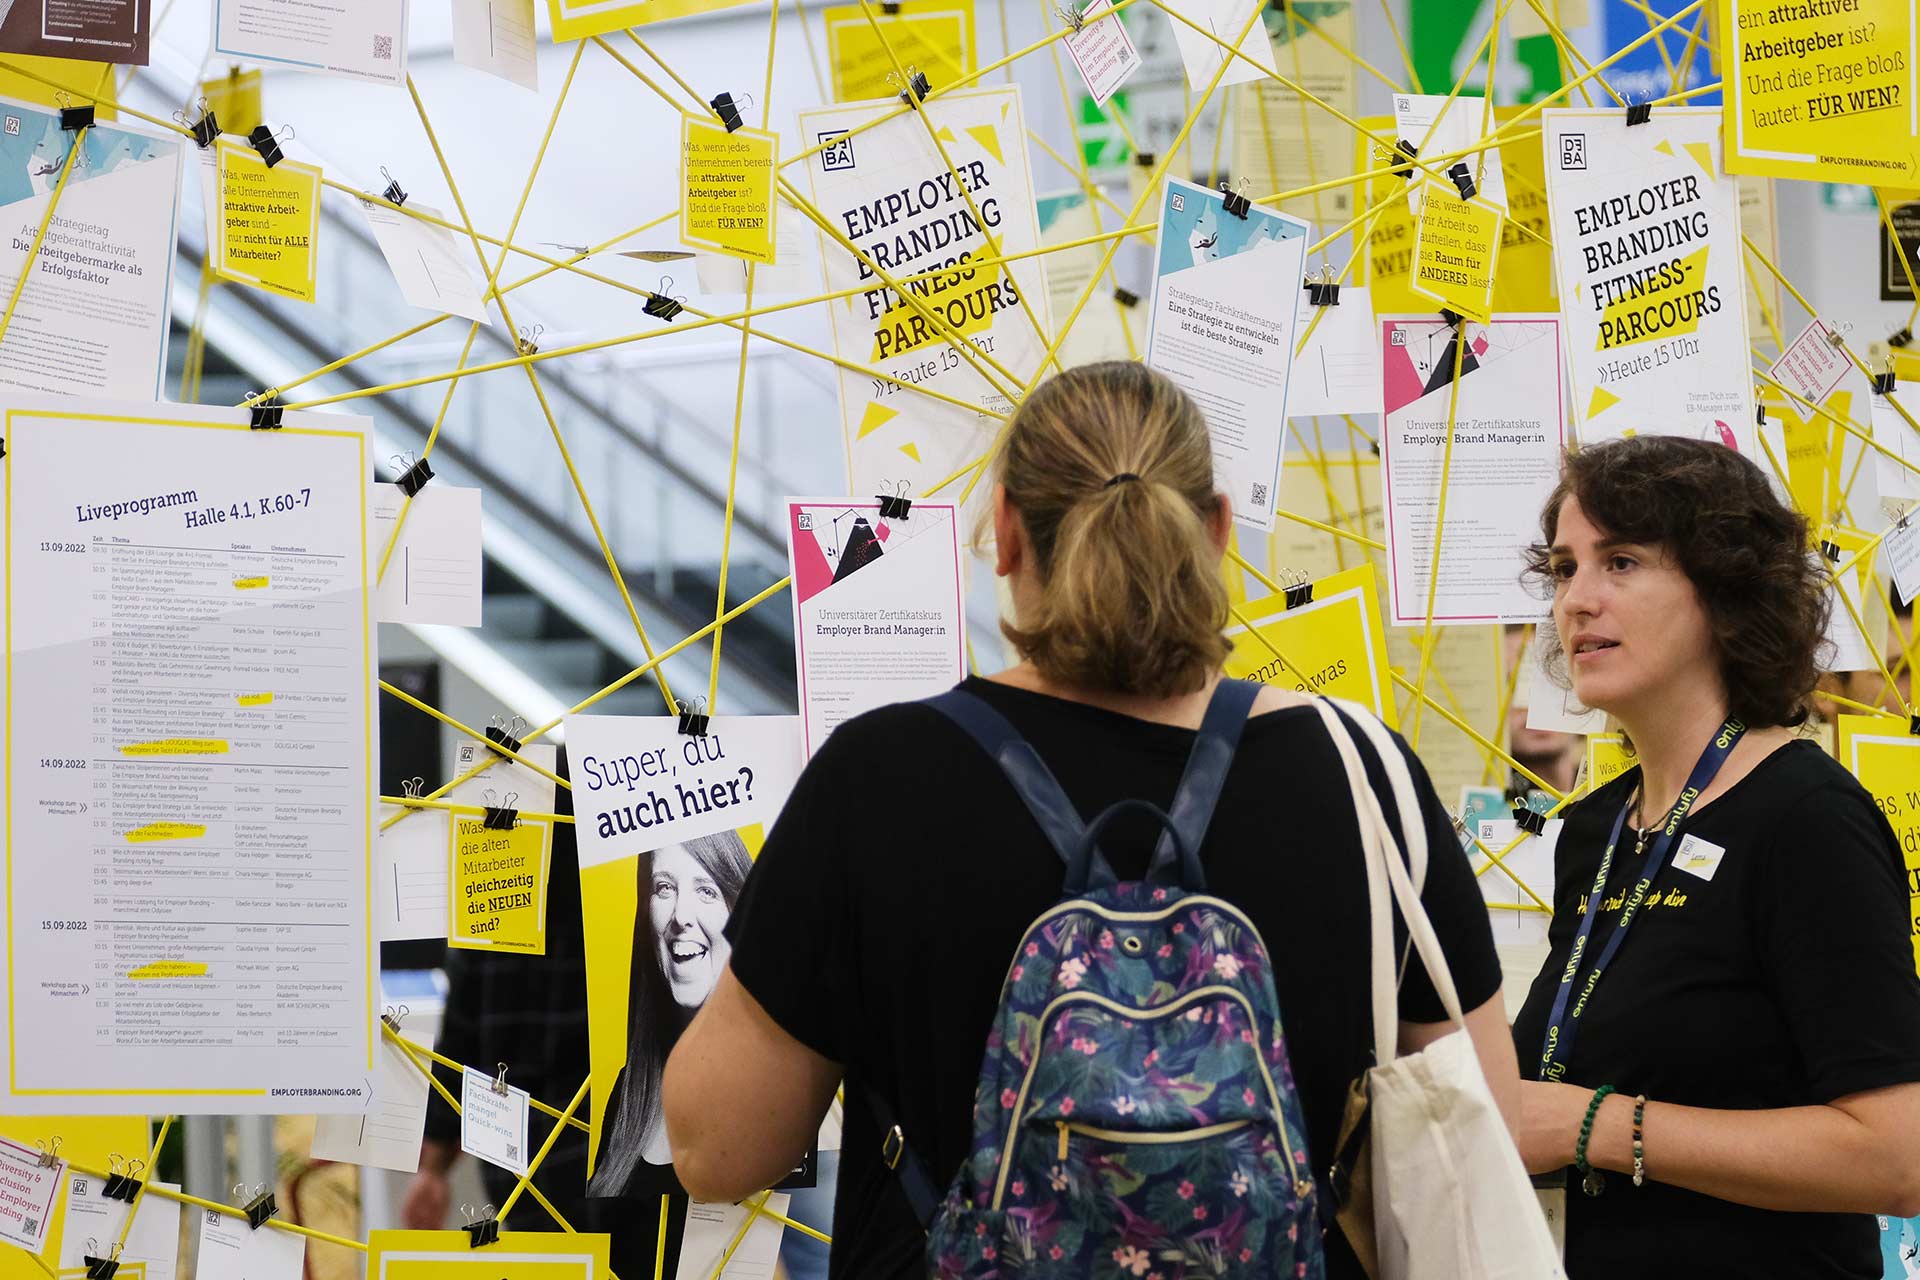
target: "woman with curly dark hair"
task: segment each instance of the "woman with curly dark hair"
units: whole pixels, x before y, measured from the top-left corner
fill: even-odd
[[[1568,1276],[1874,1277],[1882,1274],[1874,1214],[1920,1215],[1920,986],[1909,941],[1904,864],[1896,839],[1865,789],[1794,727],[1805,721],[1827,616],[1824,575],[1808,551],[1806,521],[1778,501],[1755,464],[1719,444],[1641,436],[1572,453],[1542,516],[1543,541],[1530,550],[1530,572],[1551,586],[1559,650],[1552,660],[1582,703],[1607,711],[1628,735],[1639,764],[1569,809],[1558,839],[1550,956],[1513,1027],[1524,1082],[1521,1151],[1546,1200],[1562,1204]]]

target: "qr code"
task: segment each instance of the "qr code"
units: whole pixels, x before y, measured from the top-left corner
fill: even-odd
[[[821,132],[817,137],[817,142],[824,144],[821,156],[823,169],[828,172],[855,170],[851,138],[845,130]]]
[[[374,35],[373,40],[373,56],[375,60],[391,61],[393,54],[393,37],[389,35]]]
[[[796,528],[801,531],[811,531],[813,527],[813,516],[811,512],[803,510],[796,514]]]
[[[1264,483],[1254,483],[1251,487],[1251,501],[1253,506],[1257,508],[1264,508],[1268,502],[1269,486]]]
[[[519,1149],[517,1143],[508,1143],[505,1148],[506,1159],[517,1161],[519,1158]]]
[[[40,1226],[36,1218],[26,1217],[22,1219],[23,1231],[29,1236],[38,1236],[40,1230]]]

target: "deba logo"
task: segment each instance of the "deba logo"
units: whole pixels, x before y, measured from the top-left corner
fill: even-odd
[[[1565,134],[1560,139],[1560,168],[1564,171],[1583,171],[1587,168],[1586,157],[1586,142],[1584,134]]]

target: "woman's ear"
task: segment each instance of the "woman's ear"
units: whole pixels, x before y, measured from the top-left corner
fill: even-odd
[[[1215,505],[1206,522],[1209,537],[1218,552],[1224,556],[1231,539],[1233,525],[1230,498],[1224,493],[1216,493],[1215,498]]]
[[[1008,498],[1004,484],[995,483],[992,493],[993,521],[996,555],[995,574],[1002,577],[1010,576],[1022,567],[1025,555],[1024,529],[1018,513]]]

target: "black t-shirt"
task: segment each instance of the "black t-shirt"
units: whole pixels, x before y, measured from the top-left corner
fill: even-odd
[[[1623,1094],[1696,1107],[1743,1110],[1819,1105],[1857,1092],[1920,1080],[1920,984],[1909,939],[1904,863],[1892,832],[1865,790],[1814,743],[1796,740],[1780,748],[1678,828],[1673,849],[1680,853],[1688,835],[1723,850],[1707,877],[1669,866],[1662,872],[1582,1014],[1565,1079],[1586,1088],[1611,1083]],[[1567,1271],[1573,1279],[1645,1274],[1650,1258],[1674,1276],[1880,1277],[1877,1223],[1870,1215],[1784,1213],[1754,1209],[1652,1181],[1636,1189],[1626,1177],[1609,1175],[1602,1196],[1568,1195]],[[1639,779],[1637,767],[1571,808],[1558,842],[1549,956],[1513,1028],[1523,1077],[1537,1078],[1549,1011],[1613,823]],[[1597,956],[1640,870],[1631,836],[1623,835],[1587,955]],[[1648,1165],[1658,1168],[1657,1130],[1649,1139]]]
[[[924,1276],[924,1238],[879,1151],[880,1135],[862,1090],[878,1090],[944,1190],[970,1148],[972,1104],[985,1043],[1010,959],[1032,920],[1061,897],[1063,866],[995,763],[951,721],[928,707],[905,703],[863,715],[839,727],[810,762],[771,833],[727,926],[733,973],[787,1033],[847,1068],[847,1099],[830,1268],[834,1277]],[[1323,1179],[1349,1083],[1371,1064],[1368,906],[1362,848],[1344,771],[1315,709],[1297,706],[1250,718],[1201,852],[1210,890],[1247,912],[1269,947],[1291,1065],[1303,1101],[1310,1160]],[[1005,714],[1044,759],[1085,820],[1125,797],[1170,803],[1195,733],[973,678],[962,685]],[[1407,756],[1425,802],[1430,857],[1424,899],[1466,1009],[1494,997],[1501,981],[1485,906],[1449,822],[1417,760]],[[1102,847],[1122,879],[1142,877],[1158,830],[1150,819],[1130,813],[1102,835]],[[1407,967],[1400,1012],[1418,1022],[1445,1018],[1417,959]],[[1329,1237],[1330,1277],[1361,1275],[1335,1230]],[[1375,775],[1386,810],[1398,822],[1384,778]]]

